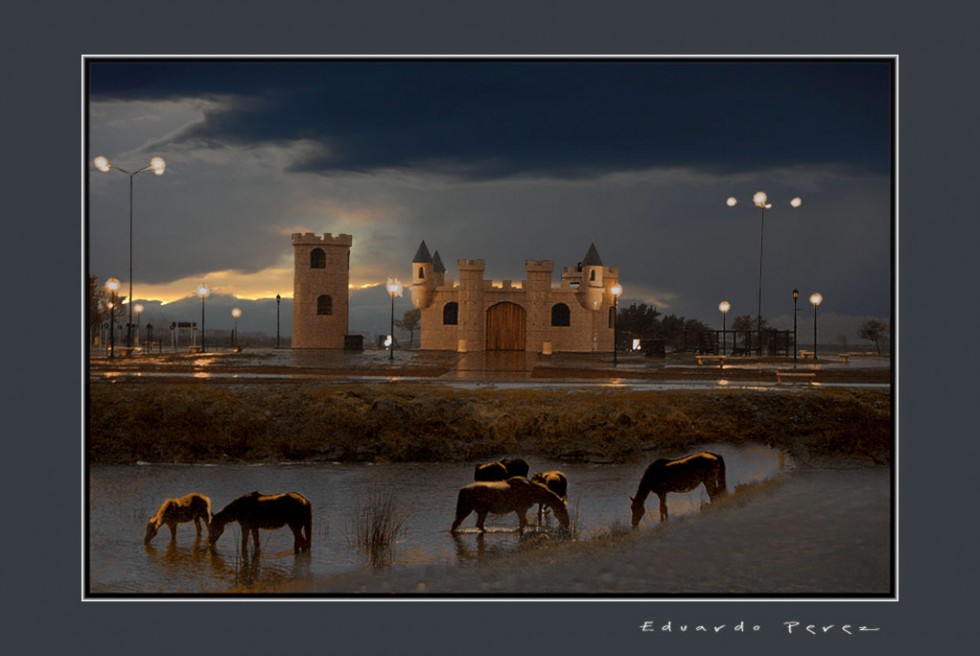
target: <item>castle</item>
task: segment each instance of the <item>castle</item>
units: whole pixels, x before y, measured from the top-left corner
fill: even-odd
[[[475,351],[520,351],[542,353],[612,351],[614,338],[613,296],[611,291],[619,276],[618,267],[605,267],[593,243],[583,259],[576,266],[564,267],[559,284],[552,283],[554,264],[549,260],[525,260],[526,279],[522,281],[496,281],[484,279],[485,260],[458,259],[459,281],[446,280],[446,270],[437,251],[432,256],[423,240],[412,262],[412,280],[410,288],[413,305],[421,311],[421,349]]]
[[[349,304],[349,265],[352,236],[345,234],[335,236],[326,232],[322,237],[311,233],[296,233],[291,236],[294,248],[294,275],[292,348],[316,348],[341,349],[345,347],[345,337],[348,332]]]

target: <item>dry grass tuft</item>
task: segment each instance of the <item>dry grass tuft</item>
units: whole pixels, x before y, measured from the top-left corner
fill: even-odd
[[[395,546],[397,537],[403,533],[408,513],[400,509],[396,497],[391,492],[372,491],[353,508],[347,531],[348,547],[364,550],[371,567],[382,568],[393,564],[395,557]]]

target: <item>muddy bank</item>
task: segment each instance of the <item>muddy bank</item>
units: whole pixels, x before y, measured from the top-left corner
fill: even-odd
[[[623,462],[706,443],[759,443],[786,451],[802,464],[840,460],[883,465],[891,462],[891,399],[888,391],[868,389],[706,390],[642,390],[574,389],[466,390],[433,384],[327,384],[303,382],[245,383],[139,381],[90,384],[88,391],[88,452],[92,465],[140,462],[315,461],[468,461],[510,454],[527,454],[568,461]]]

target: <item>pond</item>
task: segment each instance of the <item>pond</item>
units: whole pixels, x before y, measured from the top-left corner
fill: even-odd
[[[265,585],[311,580],[371,567],[367,553],[356,544],[355,511],[373,498],[394,498],[395,518],[403,520],[388,566],[402,568],[485,559],[522,548],[515,514],[489,516],[486,535],[480,537],[475,528],[475,514],[465,519],[458,535],[450,534],[458,488],[472,482],[474,463],[314,464],[210,465],[156,465],[92,466],[89,471],[89,494],[87,556],[88,592],[95,595],[139,596],[164,594],[197,595],[245,589],[259,581]],[[230,524],[213,552],[206,548],[206,536],[197,541],[193,524],[179,524],[175,543],[165,526],[149,545],[143,545],[146,521],[166,498],[197,491],[210,497],[214,513],[237,497],[256,489],[265,495],[296,490],[308,498],[313,506],[312,553],[295,555],[290,529],[261,530],[261,557],[244,564],[240,551],[241,533],[237,524]],[[646,466],[658,457],[677,457],[685,454],[657,453],[644,462],[625,464],[566,463],[525,456],[533,471],[562,470],[569,480],[568,503],[575,539],[582,540],[629,527],[629,496],[633,494]],[[762,446],[705,445],[725,458],[729,492],[740,484],[763,480],[794,465],[786,455]],[[703,487],[687,494],[670,494],[668,501],[671,517],[698,510],[708,499]],[[657,522],[656,497],[648,501],[644,523]],[[551,532],[557,525],[548,516],[540,527],[530,526],[532,531]],[[537,524],[536,508],[528,512],[529,524]]]

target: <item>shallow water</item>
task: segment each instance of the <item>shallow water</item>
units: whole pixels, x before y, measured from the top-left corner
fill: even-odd
[[[152,465],[94,466],[90,469],[87,550],[88,591],[95,594],[195,594],[223,592],[239,586],[308,580],[370,567],[365,552],[351,545],[355,509],[375,493],[393,492],[405,520],[394,550],[392,567],[403,568],[488,558],[521,548],[535,548],[517,534],[517,517],[513,514],[488,517],[486,536],[475,531],[475,514],[466,519],[457,537],[447,531],[453,519],[457,490],[472,481],[473,463],[402,463],[394,464]],[[236,497],[254,490],[267,494],[297,490],[311,501],[314,511],[311,554],[294,555],[290,529],[261,530],[261,556],[244,562],[240,554],[240,532],[237,524],[229,524],[214,553],[206,549],[206,535],[197,541],[193,524],[180,524],[173,543],[165,526],[148,547],[143,544],[146,521],[164,499],[196,491],[210,496],[215,513]],[[577,540],[586,540],[602,533],[629,526],[629,501],[647,464],[659,457],[678,457],[681,453],[651,453],[647,462],[609,465],[571,464],[526,457],[533,471],[560,469],[569,480],[569,510]],[[787,456],[762,446],[739,448],[711,444],[705,446],[725,458],[729,491],[744,483],[763,480],[793,465]],[[671,517],[698,510],[708,500],[703,486],[688,494],[670,494],[668,501]],[[645,523],[658,521],[656,497],[648,499]],[[555,520],[547,518],[539,530],[550,533],[555,527]],[[536,509],[528,511],[528,522],[536,524]]]

